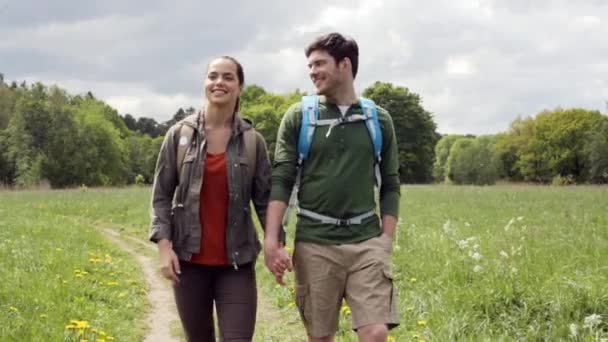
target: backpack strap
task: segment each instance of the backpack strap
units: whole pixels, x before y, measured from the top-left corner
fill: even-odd
[[[298,165],[301,165],[304,160],[308,159],[309,155],[315,128],[316,128],[319,117],[319,97],[314,95],[309,96],[303,96],[301,102],[302,117],[299,134],[298,147]]]
[[[382,133],[379,122],[376,104],[372,100],[361,97],[359,101],[366,118],[365,123],[373,146],[375,162],[374,170],[376,181],[376,185],[379,191],[380,190],[382,181],[380,170],[381,155],[383,142]]]
[[[246,151],[248,162],[248,168],[249,178],[251,182],[255,176],[257,157],[257,148],[256,133],[255,129],[251,128],[243,132],[244,142],[244,146]]]

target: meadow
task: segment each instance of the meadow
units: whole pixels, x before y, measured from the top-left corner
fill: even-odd
[[[608,187],[558,187],[507,185],[486,187],[442,186],[403,186],[399,228],[393,250],[393,270],[399,295],[400,326],[390,332],[392,341],[487,341],[545,340],[600,341],[608,338]],[[91,341],[140,341],[147,329],[143,318],[149,306],[145,297],[147,289],[142,273],[133,258],[105,239],[99,227],[107,227],[142,240],[147,240],[149,188],[81,189],[55,191],[0,191],[0,341],[68,341],[85,339]],[[259,261],[258,279],[261,295],[266,296],[279,314],[272,317],[259,313],[268,322],[260,323],[256,341],[301,340],[303,333],[293,301],[293,275],[288,275],[288,286],[278,287]],[[349,308],[344,304],[337,341],[355,341],[356,337],[349,327]]]

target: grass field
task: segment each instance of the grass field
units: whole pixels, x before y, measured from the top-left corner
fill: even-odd
[[[561,340],[590,341],[608,339],[608,187],[568,187],[508,186],[482,187],[406,186],[402,188],[401,221],[393,253],[393,267],[400,298],[401,325],[390,333],[394,341],[512,340]],[[0,325],[0,340],[75,340],[81,330],[87,334],[90,340],[101,339],[101,332],[118,340],[137,341],[143,336],[145,328],[141,319],[147,308],[142,275],[132,259],[105,240],[95,227],[105,225],[142,239],[147,239],[149,188],[124,189],[85,189],[66,191],[0,192]],[[263,293],[271,298],[281,314],[275,324],[265,324],[257,340],[271,341],[273,334],[285,329],[301,332],[290,286],[278,289],[259,261],[258,283]],[[349,330],[348,309],[344,307],[338,341],[356,340]]]

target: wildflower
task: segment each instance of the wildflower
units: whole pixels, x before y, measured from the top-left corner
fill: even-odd
[[[479,273],[483,271],[483,267],[479,266],[481,265],[476,265],[473,269],[473,270],[475,273]]]
[[[116,281],[109,281],[111,282],[107,282],[106,285],[107,286],[111,287],[112,286],[117,286],[119,283]]]
[[[468,241],[466,240],[459,240],[457,243],[457,244],[460,249],[464,249],[468,248]]]
[[[99,258],[91,258],[90,257],[89,262],[94,263],[99,263],[103,261]]]
[[[421,326],[425,326],[427,325],[427,321],[425,320],[418,320],[417,323],[417,325]]]
[[[295,301],[294,303],[293,301],[288,304],[288,308],[292,308],[295,307],[296,303],[295,305]]]
[[[511,218],[507,225],[504,227],[504,231],[506,232],[510,230],[511,228],[511,227],[515,221],[515,219],[513,218]]]
[[[578,335],[578,325],[574,323],[573,323],[569,325],[570,336],[575,339]]]
[[[478,261],[482,259],[482,255],[478,252],[475,252],[471,254],[470,257],[475,260]]]
[[[590,329],[594,329],[595,327],[600,325],[602,321],[602,319],[601,315],[597,314],[593,314],[584,318],[584,327]]]
[[[417,278],[413,277],[411,279],[410,277],[410,282],[414,283],[417,282]]]
[[[391,335],[390,334],[387,338],[387,342],[395,342],[395,338]]]
[[[19,311],[16,307],[12,306],[10,306],[9,309],[10,311],[17,312]]]
[[[345,305],[341,307],[341,313],[345,315],[349,315],[351,314],[351,310],[350,307],[349,307]]]

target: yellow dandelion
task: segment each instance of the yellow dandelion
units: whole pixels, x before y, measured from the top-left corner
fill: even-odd
[[[427,321],[425,320],[418,320],[417,323],[419,326],[425,326],[427,325]]]
[[[75,277],[77,278],[81,278],[84,276],[81,274],[76,274]]]
[[[76,329],[76,326],[72,325],[66,325],[65,328],[67,330]]]
[[[10,306],[9,309],[10,311],[17,312],[19,311],[18,308],[14,307],[15,306]]]
[[[420,339],[419,342],[426,342],[426,340],[424,339]]]
[[[349,315],[351,314],[351,310],[350,307],[346,306],[342,306],[340,312],[344,315]]]
[[[114,341],[115,340],[114,337],[110,336],[108,336],[107,339],[109,341]]]
[[[103,339],[98,339],[95,341],[100,342],[104,342],[107,340]]]
[[[291,302],[288,304],[288,308],[292,308],[295,307],[296,303],[295,305],[295,302]]]
[[[98,258],[91,258],[90,257],[89,262],[94,263],[98,263],[102,262],[102,260]]]
[[[410,277],[410,282],[414,283],[417,282],[417,278],[413,277],[411,279]]]
[[[99,331],[99,335],[103,337],[105,337],[107,334],[103,331]]]
[[[387,338],[387,342],[395,342],[395,338],[391,335],[390,334]]]
[[[119,283],[116,281],[109,281],[111,282],[107,282],[106,285],[107,286],[117,286]]]

